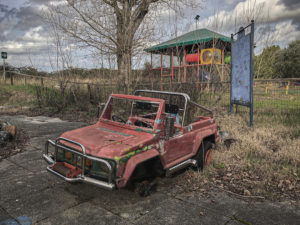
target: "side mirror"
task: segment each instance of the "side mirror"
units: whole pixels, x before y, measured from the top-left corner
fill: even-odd
[[[99,103],[99,105],[97,107],[97,118],[99,118],[105,106],[105,103]]]
[[[165,139],[168,140],[174,135],[174,126],[175,118],[173,117],[166,117],[165,135]]]

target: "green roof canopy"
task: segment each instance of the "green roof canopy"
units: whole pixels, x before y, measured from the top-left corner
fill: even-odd
[[[193,31],[187,33],[178,37],[151,47],[144,49],[144,51],[149,52],[157,52],[163,50],[164,50],[175,47],[186,46],[195,44],[208,42],[214,39],[218,39],[224,42],[231,42],[231,38],[204,28],[205,29],[200,29]]]

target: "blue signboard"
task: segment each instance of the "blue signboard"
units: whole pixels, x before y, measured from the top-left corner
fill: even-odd
[[[246,27],[240,29],[238,33],[236,33],[237,37],[236,41],[233,41],[233,35],[231,35],[232,39],[232,48],[231,52],[232,56],[231,67],[231,88],[230,107],[230,111],[233,112],[233,104],[246,106],[250,108],[250,127],[253,123],[253,49],[254,27],[254,20],[252,23]],[[245,35],[245,29],[251,25],[251,30],[249,34]]]
[[[251,38],[250,34],[246,35],[245,36],[245,32],[241,32],[237,41],[232,44],[232,93],[231,98],[233,102],[246,105],[250,105],[250,51],[250,46]]]

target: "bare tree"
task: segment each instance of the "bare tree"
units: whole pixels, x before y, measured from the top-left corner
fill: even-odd
[[[180,14],[183,8],[189,7],[194,9],[197,1],[197,7],[201,8],[203,0],[126,0],[58,0],[49,4],[46,18],[48,22],[55,25],[64,33],[68,35],[77,41],[78,46],[83,47],[91,47],[101,54],[110,55],[114,55],[117,59],[118,70],[121,80],[124,81],[128,88],[131,83],[131,75],[132,57],[136,50],[145,45],[145,41],[154,35],[155,28],[161,14],[169,10],[173,10],[176,14]]]

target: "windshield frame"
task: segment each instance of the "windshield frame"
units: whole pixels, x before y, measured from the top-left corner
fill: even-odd
[[[115,125],[125,127],[133,130],[146,131],[156,132],[159,124],[158,121],[162,121],[160,120],[163,110],[163,106],[165,101],[161,99],[145,97],[132,95],[115,94],[111,94],[107,102],[106,103],[104,108],[101,114],[99,121],[111,124],[111,125]],[[136,126],[133,124],[127,124],[119,122],[104,118],[103,117],[112,99],[115,99],[113,98],[119,99],[123,99],[128,100],[145,102],[158,104],[158,108],[156,114],[156,118],[155,116],[153,128],[151,128]]]

